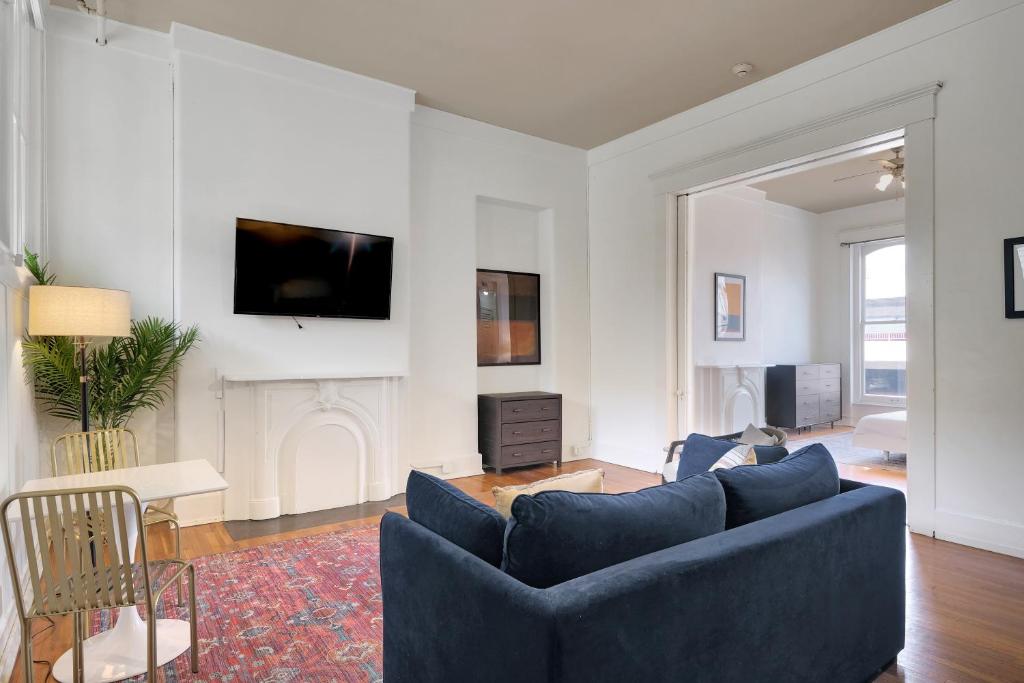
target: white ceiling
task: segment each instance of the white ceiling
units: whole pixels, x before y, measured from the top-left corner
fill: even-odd
[[[114,19],[164,31],[175,21],[415,89],[421,104],[582,148],[590,148],[727,93],[755,79],[771,75],[935,7],[946,0],[300,0],[106,0],[107,14]],[[736,62],[750,62],[757,68],[751,78],[740,80],[730,72]],[[54,4],[73,8],[76,0],[53,0]]]
[[[764,191],[768,200],[796,207],[816,213],[820,213],[903,197],[905,192],[899,182],[892,182],[884,193],[874,187],[883,171],[876,159],[888,159],[894,156],[893,151],[882,151],[858,158],[794,173],[751,185],[751,187]],[[836,182],[837,179],[852,176],[869,172],[873,174]]]

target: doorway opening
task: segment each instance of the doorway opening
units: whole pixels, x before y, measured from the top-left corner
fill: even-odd
[[[905,144],[903,129],[804,158],[676,194],[675,203],[677,257],[676,414],[678,433],[733,434],[751,425],[784,430],[790,450],[819,441],[831,451],[843,478],[907,488],[907,367],[908,329]]]

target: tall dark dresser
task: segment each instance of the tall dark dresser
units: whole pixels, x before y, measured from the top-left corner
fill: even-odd
[[[820,424],[833,423],[842,419],[841,365],[837,363],[811,363],[799,365],[778,365],[766,368],[766,420],[768,424],[777,427],[800,429]]]
[[[560,465],[562,460],[562,398],[560,394],[544,392],[517,392],[508,393],[482,394],[478,396],[478,446],[485,466],[493,467],[498,475],[506,468],[546,462],[552,462]]]

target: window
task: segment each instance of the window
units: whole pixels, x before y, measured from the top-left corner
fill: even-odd
[[[853,253],[854,293],[853,385],[855,402],[869,404],[906,407],[906,362],[907,358],[906,315],[906,252],[904,238],[887,240],[857,245]]]

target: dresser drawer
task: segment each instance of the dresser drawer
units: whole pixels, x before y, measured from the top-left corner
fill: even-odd
[[[795,367],[795,375],[797,380],[806,379],[817,379],[820,375],[820,365],[803,365]]]
[[[821,384],[822,380],[814,379],[805,379],[797,377],[795,385],[795,393],[798,397],[802,396],[817,395],[821,390]]]
[[[820,368],[820,376],[823,378],[833,378],[838,379],[841,375],[841,366],[838,364],[824,364],[819,366]]]
[[[839,420],[841,417],[841,407],[838,405],[832,405],[828,406],[823,406],[819,414],[819,419],[822,421],[830,421]]]
[[[823,413],[828,408],[836,407],[837,408],[841,407],[841,394],[838,392],[832,392],[830,393],[824,393],[820,395],[820,408]]]
[[[838,378],[823,378],[818,380],[821,393],[831,393],[840,391],[840,379]]]
[[[501,428],[501,434],[502,444],[518,444],[542,441],[549,441],[560,437],[560,420],[550,420],[548,421],[526,422],[503,424]]]
[[[820,413],[819,407],[816,405],[812,407],[798,407],[796,415],[797,426],[805,426],[818,422]]]
[[[506,446],[501,447],[501,466],[509,466],[534,462],[551,461],[559,459],[560,455],[560,442],[556,440],[536,443]]]
[[[812,395],[810,396],[800,396],[796,397],[796,411],[798,415],[810,410],[817,412],[819,408],[819,395]]]
[[[532,400],[508,401],[502,403],[501,412],[501,419],[503,423],[514,422],[522,422],[553,419],[560,418],[560,401],[556,399],[536,399]]]

